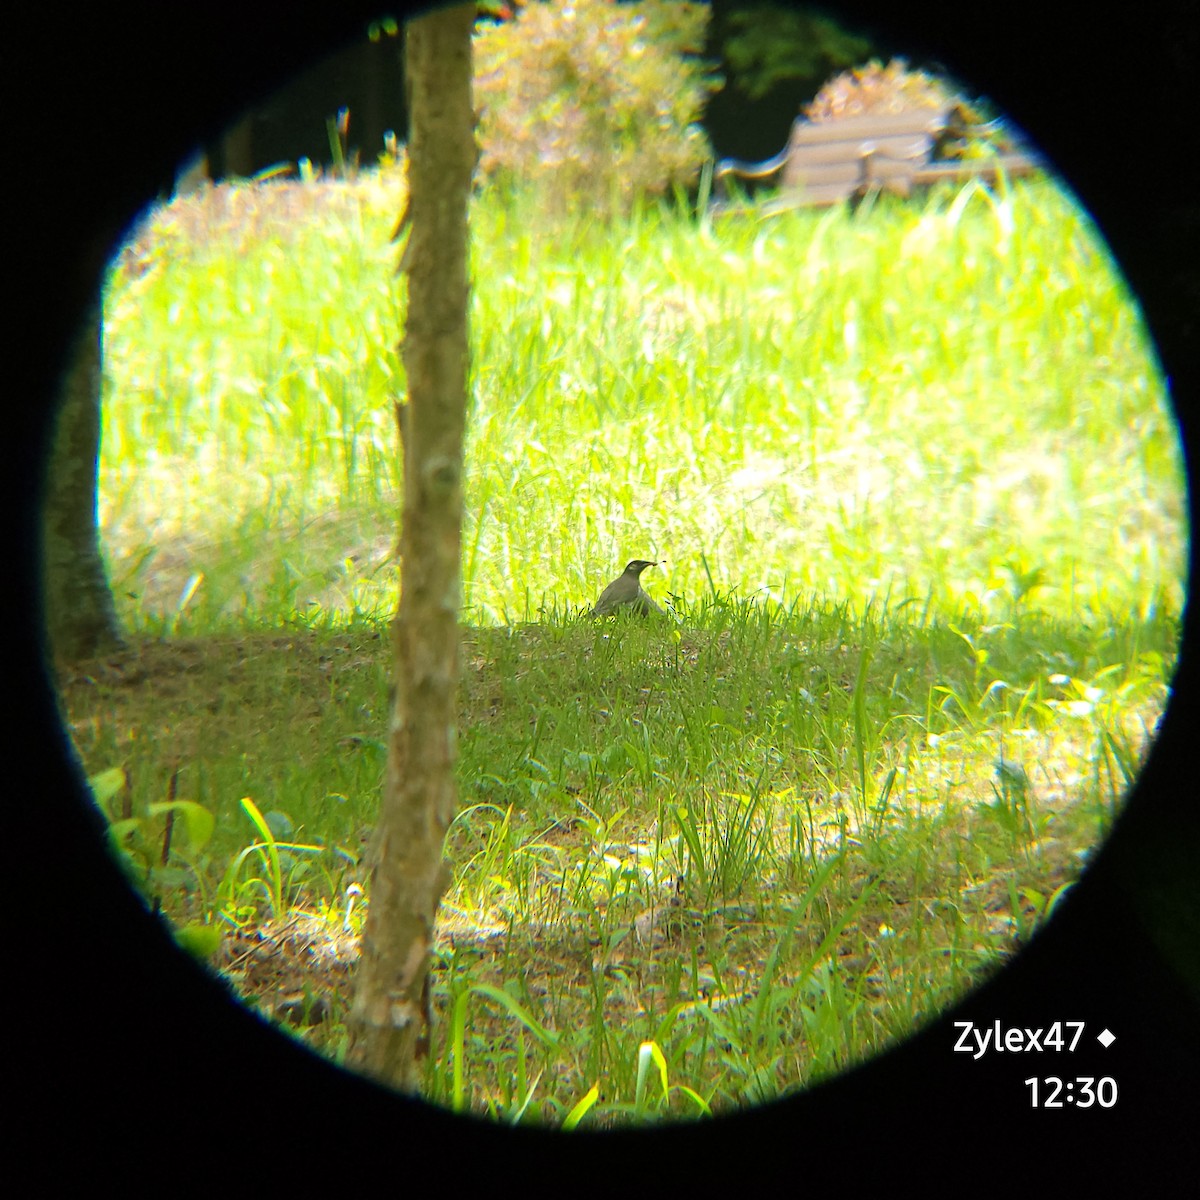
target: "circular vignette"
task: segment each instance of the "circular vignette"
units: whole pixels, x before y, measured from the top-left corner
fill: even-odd
[[[506,1131],[456,1120],[353,1079],[270,1033],[177,951],[102,855],[61,739],[54,697],[38,652],[33,525],[39,453],[63,350],[115,238],[197,139],[362,28],[376,11],[342,5],[315,19],[280,7],[262,13],[160,15],[153,30],[114,13],[26,31],[31,146],[19,184],[22,223],[17,243],[19,381],[18,434],[16,548],[24,602],[12,628],[10,687],[23,690],[13,743],[32,759],[13,797],[19,816],[21,934],[36,943],[24,997],[34,1026],[26,1068],[25,1127],[101,1132],[99,1162],[111,1166],[128,1153],[179,1155],[219,1111],[235,1145],[243,1128],[268,1145],[323,1126],[335,1145],[352,1133],[365,1158],[469,1140],[489,1171],[596,1165],[596,1140]],[[917,1038],[849,1074],[750,1117],[655,1135],[606,1135],[604,1160],[626,1181],[669,1158],[671,1181],[737,1179],[742,1185],[840,1172],[860,1182],[874,1161],[894,1170],[891,1148],[942,1161],[953,1143],[978,1155],[1006,1141],[1015,1171],[1028,1168],[1005,1129],[1039,1130],[1009,1064],[951,1054],[955,1020],[1037,1023],[1040,1013],[1122,1026],[1113,1054],[1132,1099],[1110,1114],[1119,1129],[1154,1130],[1129,1160],[1141,1183],[1176,1166],[1184,1111],[1173,1097],[1198,1054],[1194,1020],[1198,983],[1186,951],[1194,924],[1195,804],[1182,781],[1194,708],[1194,621],[1189,610],[1173,699],[1158,740],[1124,814],[1072,899],[1019,961]],[[1197,376],[1186,351],[1198,318],[1197,206],[1176,163],[1188,104],[1183,81],[1194,63],[1196,17],[1179,3],[1144,6],[1135,37],[1111,21],[1047,33],[1044,6],[1009,5],[1002,26],[981,31],[977,15],[948,5],[864,3],[842,5],[837,14],[951,66],[1025,127],[1088,207],[1143,307],[1172,390],[1187,452],[1193,447]],[[1075,1121],[1096,1168],[1114,1168],[1092,1127]],[[1104,82],[1094,63],[1116,63],[1126,87]],[[1055,1145],[1062,1159],[1070,1136],[1059,1129]],[[875,1154],[846,1153],[851,1138]]]

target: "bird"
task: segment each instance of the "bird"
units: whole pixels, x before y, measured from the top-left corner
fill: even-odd
[[[626,566],[621,575],[606,586],[593,608],[587,614],[590,618],[609,615],[624,607],[645,616],[654,613],[665,615],[663,611],[650,597],[641,585],[640,575],[646,568],[662,564],[646,560],[632,560]]]

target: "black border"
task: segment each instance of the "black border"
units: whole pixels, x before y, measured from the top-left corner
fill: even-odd
[[[870,1065],[756,1116],[650,1135],[550,1136],[461,1122],[369,1087],[270,1034],[179,954],[96,853],[97,835],[80,804],[80,778],[64,750],[38,646],[32,519],[46,414],[69,335],[113,238],[197,139],[362,28],[378,12],[353,2],[318,10],[275,2],[241,8],[173,6],[23,13],[9,75],[10,275],[16,326],[7,357],[16,452],[10,465],[20,516],[9,521],[19,603],[9,621],[9,809],[16,814],[16,886],[9,891],[10,1090],[17,1104],[10,1144],[39,1177],[142,1178],[157,1185],[190,1179],[299,1181],[353,1188],[385,1178],[403,1188],[436,1171],[444,1186],[479,1181],[492,1190],[552,1191],[781,1185],[797,1192],[822,1182],[990,1192],[1006,1180],[1029,1186],[1183,1182],[1193,1143],[1200,1044],[1200,840],[1189,753],[1196,728],[1195,633],[1191,606],[1175,694],[1158,744],[1118,829],[1055,919],[1020,960],[936,1026]],[[837,13],[948,65],[992,97],[1033,135],[1088,205],[1145,308],[1179,411],[1190,464],[1195,446],[1197,316],[1200,296],[1194,122],[1198,12],[1183,0],[1160,0],[1110,11],[1016,0],[993,12],[962,4],[860,2],[837,5]],[[1079,1058],[1071,1073],[1117,1075],[1123,1098],[1110,1112],[1030,1112],[1020,1080],[1033,1072],[1020,1057],[954,1055],[953,1019],[1008,1025],[1042,1025],[1058,1017],[1108,1024],[1122,1034],[1111,1051]]]

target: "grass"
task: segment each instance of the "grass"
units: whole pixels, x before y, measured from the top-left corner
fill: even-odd
[[[451,1107],[567,1126],[721,1113],[807,1083],[889,1045],[959,996],[1032,934],[1108,829],[1166,703],[1177,647],[1186,536],[1182,463],[1163,384],[1133,303],[1085,217],[1051,180],[991,192],[973,185],[909,204],[699,220],[649,208],[615,229],[580,220],[535,229],[526,207],[486,194],[474,206],[474,380],[465,543],[460,808],[447,847],[455,878],[442,910],[435,981],[438,1022],[425,1091]],[[114,268],[107,296],[102,518],[121,614],[136,635],[131,654],[63,676],[64,707],[87,770],[124,769],[104,800],[138,883],[184,931],[225,930],[214,960],[244,996],[336,1058],[363,904],[358,860],[378,802],[389,678],[382,619],[393,609],[396,478],[391,402],[404,392],[391,230],[403,185],[383,172],[353,182],[226,188],[152,212]],[[629,557],[667,558],[645,583],[676,620],[585,622],[575,615]],[[209,831],[184,800],[216,816]]]
[[[765,221],[734,214],[705,225],[653,209],[614,231],[582,220],[544,236],[502,200],[475,206],[474,380],[464,557],[464,618],[473,625],[533,619],[544,606],[579,607],[631,556],[667,559],[666,590],[693,598],[716,586],[783,600],[809,594],[862,607],[869,599],[1004,617],[1033,581],[1038,609],[1064,616],[1181,608],[1185,527],[1182,461],[1162,381],[1133,303],[1084,215],[1049,181],[995,195],[977,186],[934,195],[925,207],[883,202],[866,211],[790,212]],[[171,617],[193,576],[203,578],[175,623],[177,632],[277,621],[287,612],[390,612],[395,581],[381,566],[394,542],[397,486],[392,401],[404,391],[391,229],[400,185],[374,179],[295,199],[296,184],[264,185],[243,202],[186,199],[161,212],[112,278],[106,314],[109,358],[101,515],[130,622],[152,629]],[[203,525],[190,516],[202,497]]]
[[[844,612],[820,607],[790,613],[744,602],[689,614],[683,628],[577,622],[469,630],[465,637],[459,811],[447,847],[455,879],[443,905],[435,992],[440,1020],[427,1094],[452,1106],[559,1123],[596,1082],[602,1088],[588,1121],[625,1119],[637,1093],[637,1050],[646,1041],[662,1048],[672,1081],[705,1101],[674,1090],[653,1111],[683,1116],[763,1099],[867,1056],[936,1014],[1026,940],[1109,826],[1163,704],[1174,625],[1162,621],[1116,628],[1100,659],[1073,628],[1038,622],[1025,632],[916,628],[883,613],[847,629]],[[346,1003],[361,906],[344,914],[378,796],[388,684],[384,630],[360,626],[140,642],[135,656],[66,681],[65,700],[86,762],[124,764],[137,805],[165,796],[178,769],[178,793],[214,813],[218,835],[149,889],[183,928],[216,924],[227,933],[218,964],[266,1014],[287,1022],[308,988],[322,1021],[300,1031],[315,1046],[337,1055]],[[962,633],[992,644],[1006,688],[981,675]],[[1076,683],[1049,671],[1072,655],[1085,675]]]

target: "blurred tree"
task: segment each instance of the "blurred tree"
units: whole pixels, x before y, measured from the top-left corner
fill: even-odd
[[[43,515],[43,590],[45,623],[51,651],[58,658],[71,661],[115,650],[123,644],[101,551],[97,517],[98,469],[101,428],[102,347],[102,276],[98,270],[94,293],[63,379],[59,410],[47,466]]]
[[[803,83],[802,90],[814,92],[832,73],[865,59],[873,49],[869,39],[849,33],[833,19],[808,8],[782,7],[763,3],[729,12],[724,18],[725,34],[721,47],[735,88],[753,100],[761,99],[780,84]]]

